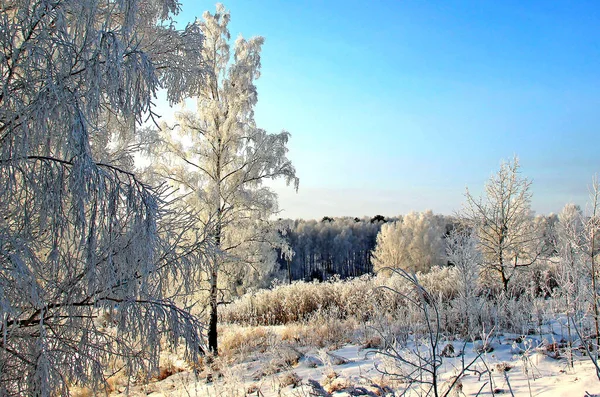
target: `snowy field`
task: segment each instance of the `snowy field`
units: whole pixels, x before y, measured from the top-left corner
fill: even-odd
[[[243,357],[217,359],[209,366],[194,372],[182,362],[173,361],[182,370],[162,380],[130,388],[128,395],[172,396],[280,396],[300,397],[317,396],[427,396],[428,385],[413,384],[410,388],[397,377],[381,372],[400,373],[407,367],[399,367],[399,361],[380,354],[377,349],[351,344],[335,349],[308,347],[296,347],[290,344],[280,344],[260,352],[250,352]],[[548,334],[543,337],[533,335],[523,338],[516,335],[506,334],[489,338],[486,349],[482,349],[483,342],[465,343],[458,341],[440,343],[446,352],[439,370],[440,378],[438,391],[445,396],[449,386],[464,365],[479,357],[455,384],[448,396],[487,396],[498,395],[531,396],[586,396],[600,394],[600,383],[596,376],[592,362],[579,350],[573,351],[573,367],[569,365],[568,355],[564,345]],[[128,392],[123,385],[115,396],[124,396]],[[399,352],[406,358],[410,358],[410,347]],[[449,351],[448,344],[453,346],[454,352]]]

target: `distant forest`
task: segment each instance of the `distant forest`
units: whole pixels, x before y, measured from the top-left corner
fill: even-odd
[[[436,214],[429,217],[420,218],[421,224],[402,222],[410,217],[417,217],[428,212],[392,217],[385,217],[381,215],[360,218],[344,217],[333,218],[326,216],[319,220],[299,220],[279,219],[280,232],[287,241],[293,253],[291,260],[279,251],[278,260],[280,272],[284,274],[286,280],[324,281],[335,275],[343,279],[374,272],[374,256],[382,226],[386,224],[390,227],[399,229],[408,242],[404,249],[422,255],[424,251],[435,251],[428,253],[437,260],[427,266],[442,266],[450,264],[447,260],[445,238],[460,224],[459,219],[453,216]],[[554,227],[558,219],[556,214],[536,215],[536,223],[542,226],[541,237],[547,247],[551,247],[555,238]],[[438,235],[440,244],[432,244],[430,233]]]
[[[333,218],[325,216],[320,221],[314,220],[281,220],[281,229],[293,252],[292,260],[286,259],[284,255],[278,255],[278,262],[282,271],[286,273],[288,280],[327,280],[335,274],[342,278],[354,277],[373,272],[373,252],[377,243],[377,236],[383,224],[402,220],[402,216],[387,218],[381,215],[377,215],[371,218],[367,217],[359,218],[345,217]],[[456,222],[455,218],[450,216],[436,215],[436,220],[442,224],[448,233]]]

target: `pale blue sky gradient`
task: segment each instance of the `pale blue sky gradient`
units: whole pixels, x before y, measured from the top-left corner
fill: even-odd
[[[519,155],[523,174],[533,180],[533,208],[539,213],[558,212],[569,200],[584,206],[592,176],[600,170],[600,2],[445,1],[234,1],[223,3],[231,12],[231,37],[261,35],[267,39],[262,52],[262,77],[257,81],[259,101],[256,111],[257,125],[273,133],[286,128],[292,135],[289,154],[300,178],[299,194],[276,184],[283,217],[320,218],[324,216],[394,215],[427,209],[449,214],[461,207],[466,186],[477,193],[502,160]],[[176,19],[183,24],[206,9],[215,10],[212,3],[183,0],[183,12]]]

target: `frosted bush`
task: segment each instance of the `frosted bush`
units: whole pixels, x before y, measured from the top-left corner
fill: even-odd
[[[460,285],[459,274],[458,270],[453,266],[435,266],[427,273],[418,273],[417,276],[419,281],[424,288],[431,293],[435,293],[436,295],[441,297],[446,301],[453,299],[458,295],[458,289]]]
[[[275,284],[271,289],[255,291],[239,298],[221,310],[222,322],[248,325],[289,325],[288,339],[307,341],[312,338],[302,327],[292,329],[291,323],[310,324],[316,335],[314,341],[319,344],[328,343],[334,338],[327,337],[341,324],[347,327],[354,327],[354,335],[366,340],[375,337],[404,344],[408,343],[411,335],[422,335],[427,332],[422,311],[416,310],[407,298],[416,293],[415,286],[396,274],[389,276],[362,276],[358,278],[342,280],[334,279],[327,282],[308,282],[298,281],[289,285]],[[540,274],[539,269],[520,273],[518,281],[524,285],[529,284],[529,288],[517,297],[500,292],[494,293],[478,286],[466,300],[460,289],[460,272],[455,266],[443,267],[433,267],[430,272],[416,275],[426,294],[425,298],[435,304],[439,311],[440,331],[448,336],[456,335],[473,339],[492,329],[501,332],[528,333],[533,328],[537,330],[550,314],[551,303],[537,294],[539,287],[534,278],[527,279],[527,275]],[[335,337],[346,338],[352,335],[352,330],[346,330]]]
[[[377,285],[374,277],[364,276],[359,278],[342,281],[335,279],[324,283],[298,281],[288,285],[275,285],[272,289],[253,292],[245,295],[223,308],[221,315],[223,321],[254,325],[274,325],[307,320],[318,311],[334,309],[338,318],[370,316],[381,305],[373,291]]]

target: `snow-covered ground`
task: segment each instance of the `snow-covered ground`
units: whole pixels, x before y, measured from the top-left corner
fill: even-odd
[[[408,385],[392,377],[382,374],[381,370],[398,371],[397,361],[383,356],[375,349],[349,344],[334,350],[280,344],[263,352],[251,352],[242,358],[238,357],[235,361],[219,358],[214,363],[195,374],[189,369],[175,374],[161,381],[129,389],[129,395],[172,396],[274,396],[306,397],[311,396],[368,396],[401,395]],[[560,350],[558,359],[553,348],[561,345],[534,335],[523,339],[516,335],[505,334],[490,339],[488,352],[482,354],[469,371],[465,372],[450,395],[473,396],[509,395],[520,396],[554,396],[575,397],[600,394],[600,386],[592,362],[577,350],[574,355],[574,366],[570,367],[564,350]],[[463,362],[468,363],[478,355],[477,350],[481,351],[481,342],[465,343],[455,341],[441,343],[442,347],[452,342],[457,357],[444,357],[439,371],[441,396],[446,391],[449,383],[460,371]],[[405,395],[414,396],[425,395],[423,386],[415,384]]]

